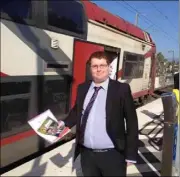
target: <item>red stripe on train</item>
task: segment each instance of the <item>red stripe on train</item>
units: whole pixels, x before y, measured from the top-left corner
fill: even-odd
[[[3,77],[8,76],[8,75],[0,71],[0,77]]]
[[[18,134],[10,137],[5,138],[1,140],[0,141],[0,147],[3,146],[8,145],[6,144],[11,144],[17,141],[19,141],[25,138],[27,138],[36,134],[34,130],[31,130],[21,133]]]

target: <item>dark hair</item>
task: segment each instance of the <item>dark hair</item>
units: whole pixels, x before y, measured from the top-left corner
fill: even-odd
[[[109,65],[110,64],[107,53],[103,51],[97,51],[93,53],[92,53],[88,61],[89,66],[91,63],[92,58],[102,59],[106,60],[107,64]]]

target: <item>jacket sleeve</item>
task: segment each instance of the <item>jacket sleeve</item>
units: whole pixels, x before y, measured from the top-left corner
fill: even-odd
[[[131,90],[129,84],[126,84],[127,87],[125,88],[124,99],[124,112],[126,123],[126,159],[134,161],[137,161],[138,149],[138,145],[139,141],[138,136],[138,122],[137,115],[133,99],[131,92]]]
[[[78,101],[77,101],[79,93],[79,86],[77,90],[77,95],[75,103],[73,107],[70,111],[68,115],[65,119],[64,121],[65,125],[66,126],[70,128],[71,128],[77,124],[77,119],[78,119],[77,115]]]

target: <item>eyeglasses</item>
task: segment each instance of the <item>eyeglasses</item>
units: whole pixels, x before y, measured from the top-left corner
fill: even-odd
[[[109,65],[106,64],[102,65],[104,64],[100,65],[91,65],[91,68],[94,69],[98,69],[99,66],[100,69],[104,69]]]

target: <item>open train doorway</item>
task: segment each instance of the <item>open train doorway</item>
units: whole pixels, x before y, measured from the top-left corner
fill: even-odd
[[[110,69],[111,67],[110,78],[113,79],[117,80],[117,75],[119,67],[120,49],[109,46],[104,45],[90,42],[78,40],[75,40],[74,45],[73,67],[73,77],[72,89],[71,102],[71,106],[73,106],[75,101],[76,97],[77,86],[81,83],[87,80],[91,80],[92,79],[90,71],[90,67],[88,63],[88,61],[90,57],[94,52],[101,51],[105,51],[110,61]]]

